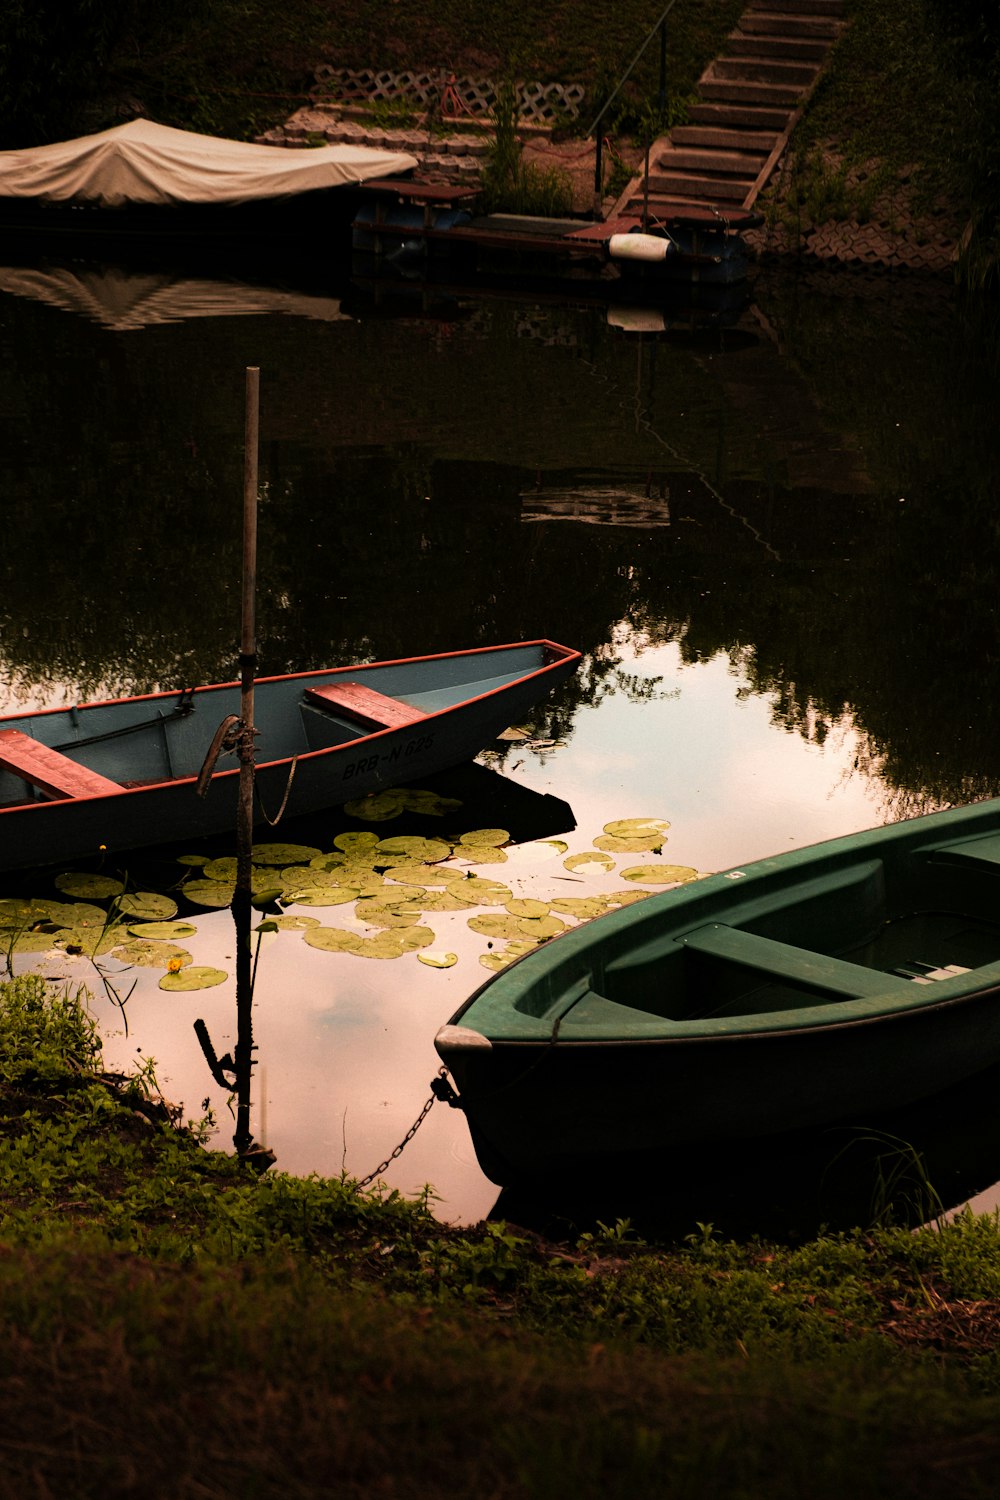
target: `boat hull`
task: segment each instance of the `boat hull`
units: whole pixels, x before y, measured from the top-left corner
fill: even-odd
[[[435,1042],[458,1087],[479,1159],[488,1176],[504,1186],[557,1175],[616,1170],[711,1143],[765,1136],[837,1123],[866,1124],[868,1116],[925,1098],[1000,1062],[1000,801],[916,819],[709,877],[583,925],[512,965],[482,987],[439,1034]]]
[[[322,811],[395,785],[409,783],[468,761],[577,669],[579,653],[545,640],[475,651],[258,680],[254,688],[257,748],[255,817],[260,824],[274,819],[282,807],[288,819]],[[189,694],[165,694],[4,718],[0,730],[16,729],[124,787],[110,794],[12,802],[25,788],[13,770],[0,773],[0,871],[28,868],[225,832],[236,827],[239,768],[229,754],[200,797],[195,784],[217,727],[226,717],[240,713],[240,686],[234,683],[202,687]],[[416,709],[418,718],[376,729],[306,700],[317,690],[347,681],[372,684],[378,693]]]

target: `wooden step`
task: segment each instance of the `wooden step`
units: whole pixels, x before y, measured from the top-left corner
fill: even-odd
[[[740,32],[749,35],[809,38],[830,43],[842,33],[843,23],[839,20],[831,18],[798,16],[751,10],[743,13],[738,24]]]
[[[692,201],[717,199],[729,202],[742,202],[748,191],[748,180],[683,173],[666,173],[656,172],[650,174],[648,179],[649,191],[664,196],[680,195]]]
[[[803,91],[795,86],[708,77],[703,79],[699,85],[699,92],[703,99],[728,104],[751,104],[786,105],[792,110],[799,104]]]
[[[780,133],[786,128],[791,111],[788,107],[736,102],[704,101],[691,105],[688,111],[689,120],[694,125],[755,131],[769,130]]]
[[[752,0],[750,10],[793,15],[807,17],[842,18],[846,15],[845,0],[756,0]]]
[[[767,156],[776,144],[779,130],[759,130],[707,125],[687,125],[674,127],[670,136],[671,144],[678,147],[695,147],[725,151],[753,151]]]
[[[78,798],[122,793],[123,787],[16,729],[0,729],[0,768],[10,772],[54,798]]]
[[[754,180],[767,158],[767,152],[725,152],[714,150],[681,149],[671,148],[659,153],[655,161],[656,170],[667,174],[681,172],[707,176],[744,177]]]
[[[822,62],[829,50],[830,43],[825,40],[814,40],[782,36],[763,36],[736,31],[729,35],[725,56],[732,58],[771,58],[786,61],[796,61],[812,64]]]
[[[712,79],[730,79],[740,82],[757,82],[802,88],[809,86],[815,79],[819,70],[815,62],[792,62],[781,59],[748,56],[744,57],[721,57],[715,60],[708,71]]]
[[[339,681],[305,689],[305,696],[309,701],[348,715],[364,726],[374,729],[406,726],[428,717],[425,713],[399,700],[379,693],[358,682]]]

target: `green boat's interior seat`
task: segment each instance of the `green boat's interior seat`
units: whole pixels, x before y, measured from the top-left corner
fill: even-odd
[[[936,862],[944,862],[980,868],[995,868],[1000,874],[1000,832],[972,838],[952,845],[938,846],[933,849],[931,857]]]
[[[68,757],[15,729],[0,730],[0,768],[11,772],[53,798],[72,798],[121,793],[125,789],[117,783],[91,770]]]
[[[911,990],[911,981],[871,968],[721,924],[710,924],[682,936],[679,940],[687,951],[738,966],[766,978],[792,984],[819,995],[830,995],[839,998],[872,997]]]

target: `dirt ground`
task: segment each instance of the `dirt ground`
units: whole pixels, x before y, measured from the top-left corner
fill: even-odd
[[[590,213],[594,205],[596,145],[593,139],[553,142],[547,137],[529,137],[524,141],[523,160],[544,170],[554,170],[565,174],[571,181],[573,193],[572,206],[575,213]],[[629,179],[642,169],[644,151],[634,141],[623,140],[605,140],[602,147],[602,178],[604,185],[603,204],[616,201]]]

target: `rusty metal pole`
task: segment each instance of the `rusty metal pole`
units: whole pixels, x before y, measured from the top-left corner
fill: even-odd
[[[237,1100],[235,1146],[239,1155],[248,1151],[253,1142],[250,1126],[250,1090],[252,1066],[252,1006],[253,968],[250,944],[255,756],[254,735],[254,685],[256,664],[256,632],[255,613],[259,427],[259,368],[246,368],[245,436],[243,513],[242,623],[239,661],[241,674],[241,719],[239,737],[240,770],[237,827],[237,877],[232,906],[236,936],[237,1043],[234,1052]]]

